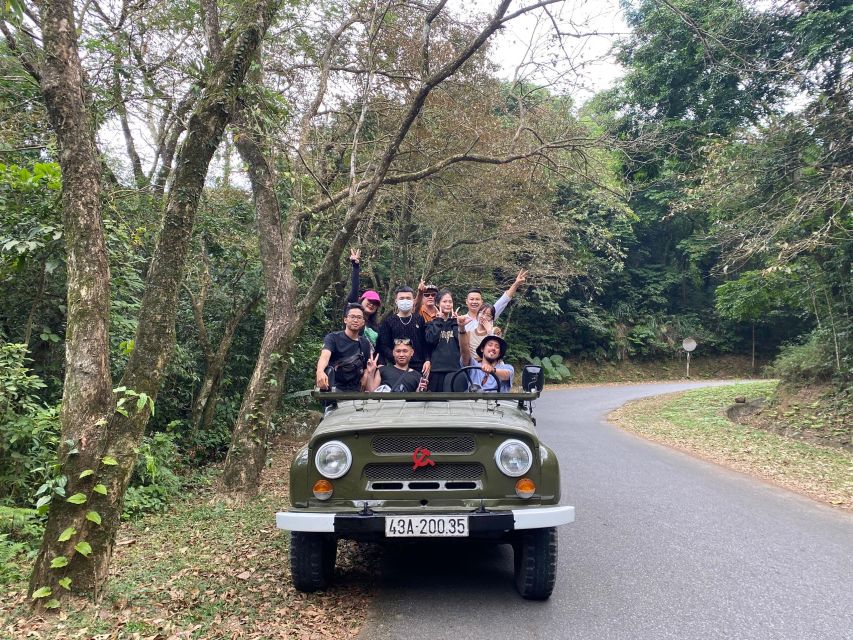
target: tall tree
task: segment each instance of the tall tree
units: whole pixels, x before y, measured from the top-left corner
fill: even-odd
[[[158,241],[149,269],[139,317],[135,346],[118,389],[118,403],[114,401],[109,370],[108,320],[109,308],[109,274],[100,215],[100,160],[94,141],[91,106],[86,103],[87,88],[79,56],[72,1],[58,0],[43,3],[39,20],[42,36],[41,65],[31,54],[36,45],[16,47],[25,66],[38,80],[60,145],[60,164],[63,176],[63,214],[68,252],[68,323],[62,417],[61,473],[67,478],[67,499],[52,503],[44,536],[30,581],[30,595],[43,606],[58,606],[58,599],[67,592],[96,596],[106,579],[125,492],[136,457],[135,451],[154,405],[174,342],[175,309],[198,201],[209,164],[234,109],[236,95],[279,3],[273,0],[245,6],[236,21],[220,57],[214,61],[188,124],[186,137],[180,149]],[[15,35],[4,22],[4,32],[27,39],[29,31],[18,23]]]

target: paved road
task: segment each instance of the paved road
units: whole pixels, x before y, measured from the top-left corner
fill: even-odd
[[[605,423],[604,414],[628,400],[699,385],[662,384],[575,389],[545,393],[535,408],[541,438],[556,450],[561,462],[564,504],[576,505],[576,522],[560,528],[558,581],[552,598],[547,603],[523,601],[513,589],[511,549],[507,546],[432,544],[385,550],[382,561],[379,592],[359,638],[372,639],[607,639],[769,639],[814,640],[853,639],[853,517],[792,493],[637,438]]]

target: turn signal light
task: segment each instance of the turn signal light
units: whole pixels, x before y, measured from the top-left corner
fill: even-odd
[[[333,490],[333,486],[331,482],[324,479],[322,479],[315,482],[313,486],[313,495],[319,500],[327,500],[332,497]]]
[[[523,478],[518,480],[515,486],[516,493],[520,498],[527,499],[533,496],[536,490],[535,484],[530,478]]]

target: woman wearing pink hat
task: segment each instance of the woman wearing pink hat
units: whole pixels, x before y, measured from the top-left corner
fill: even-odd
[[[350,261],[352,266],[351,289],[346,303],[359,303],[364,311],[365,321],[363,333],[375,347],[379,330],[379,312],[381,301],[379,294],[373,290],[367,290],[359,297],[358,293],[360,286],[360,249],[351,249]]]

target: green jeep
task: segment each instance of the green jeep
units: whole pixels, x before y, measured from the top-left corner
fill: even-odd
[[[515,584],[522,597],[541,600],[550,597],[556,577],[557,536],[555,527],[574,521],[574,506],[560,506],[560,473],[555,453],[538,440],[531,404],[540,394],[535,379],[527,392],[351,393],[314,392],[330,406],[306,445],[295,454],[290,473],[291,510],[276,514],[277,528],[291,531],[290,561],[294,586],[303,592],[326,589],[333,576],[338,538],[368,541],[426,538],[475,538],[514,546]]]

